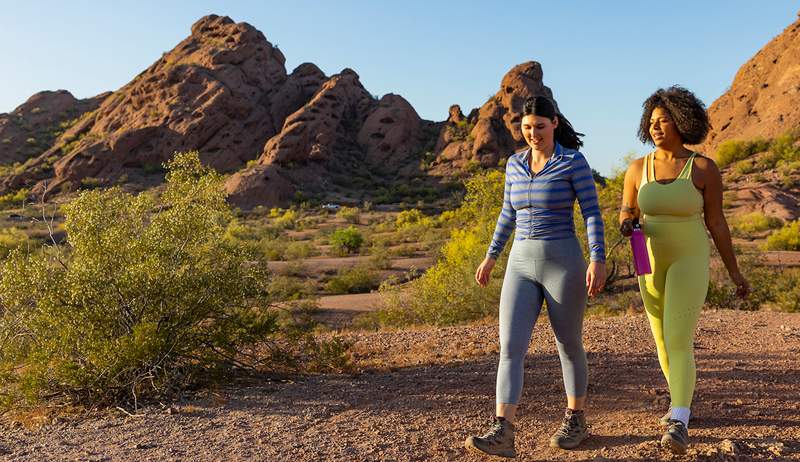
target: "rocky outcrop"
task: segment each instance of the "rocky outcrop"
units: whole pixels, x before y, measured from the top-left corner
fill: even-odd
[[[276,119],[297,104],[296,99],[273,104],[277,96],[298,95],[294,88],[298,81],[304,93],[311,91],[303,85],[313,81],[313,71],[303,67],[295,80],[289,79],[284,68],[285,57],[267,41],[263,34],[247,23],[234,23],[230,18],[211,15],[203,18],[192,26],[191,35],[129,83],[105,99],[97,110],[61,136],[26,172],[6,179],[3,190],[35,183],[34,191],[42,191],[44,179],[49,179],[52,187],[74,188],[87,178],[97,178],[102,184],[114,182],[128,169],[147,169],[160,164],[171,157],[175,151],[198,150],[204,162],[222,171],[233,171],[257,156],[267,139],[275,135],[283,120]],[[57,157],[52,176],[35,167]],[[287,82],[293,86],[281,92]]]
[[[60,135],[86,113],[95,110],[108,93],[101,94],[95,97],[81,100],[77,99],[69,92],[65,90],[43,91],[35,94],[9,114],[0,114],[0,165],[22,164],[46,151]]]
[[[747,140],[759,137],[771,138],[792,130],[800,128],[800,19],[788,26],[785,30],[766,45],[739,69],[730,88],[710,106],[708,112],[713,128],[707,139],[698,149],[710,155],[715,154],[720,144],[727,140]]]
[[[541,66],[538,62],[531,61],[514,66],[503,78],[499,90],[476,111],[472,111],[466,119],[458,106],[451,106],[449,118],[440,132],[436,147],[437,160],[435,161],[433,171],[442,175],[449,176],[462,174],[469,169],[470,164],[476,164],[486,167],[496,166],[499,161],[525,145],[520,130],[521,115],[524,102],[527,98],[542,95],[552,98],[552,91],[543,84],[543,74]]]

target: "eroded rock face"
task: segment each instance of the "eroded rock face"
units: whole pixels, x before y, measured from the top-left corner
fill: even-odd
[[[552,99],[552,91],[543,84],[543,73],[540,63],[531,61],[514,66],[502,79],[499,91],[477,110],[473,110],[467,118],[463,117],[460,108],[451,106],[450,116],[440,132],[436,147],[437,158],[433,171],[438,174],[447,176],[463,174],[465,168],[472,162],[487,167],[494,166],[514,152],[525,147],[525,143],[520,131],[520,125],[524,101],[528,98],[542,95]]]
[[[228,195],[228,201],[233,205],[243,209],[250,209],[259,205],[276,206],[286,206],[294,196],[296,190],[290,181],[286,179],[280,166],[272,164],[273,165],[258,165],[233,175],[225,182],[225,190]]]
[[[297,92],[283,87],[288,81],[282,53],[268,42],[263,34],[247,23],[234,23],[230,18],[211,15],[203,18],[193,25],[191,35],[162,57],[128,84],[104,99],[98,109],[59,138],[54,145],[38,158],[34,168],[5,180],[3,189],[35,184],[34,192],[42,190],[42,180],[48,179],[51,187],[69,185],[73,188],[88,176],[105,182],[112,182],[128,169],[146,169],[170,159],[176,151],[199,150],[204,162],[222,171],[236,170],[249,160],[256,158],[261,148],[283,123],[279,118],[296,104]],[[311,91],[302,85],[314,80],[314,71],[305,67],[291,83],[301,82],[301,93]],[[58,159],[51,174],[37,167],[54,157]],[[272,104],[277,97],[287,97],[279,104]]]
[[[310,101],[287,118],[279,134],[268,140],[259,159],[259,163],[264,165],[274,163],[282,165],[312,161],[325,161],[332,157],[335,149],[343,145],[352,144],[355,140],[355,136],[370,112],[377,104],[360,83],[358,75],[350,69],[345,69],[342,73],[333,76],[324,83]]]
[[[366,162],[375,168],[391,171],[397,171],[407,164],[410,158],[419,145],[419,136],[421,120],[414,108],[401,96],[387,93],[380,101],[377,108],[370,113],[358,133],[358,142],[366,152]]]
[[[100,103],[108,94],[102,94],[95,97],[81,100],[77,99],[69,92],[65,90],[45,91],[35,94],[9,114],[0,114],[0,165],[22,164],[29,159],[37,156],[49,148],[59,135],[72,125],[73,121],[85,114],[96,109]]]
[[[771,138],[800,127],[800,20],[797,20],[766,45],[739,69],[730,88],[709,107],[709,115],[713,128],[707,139],[697,150],[713,156],[722,142],[729,140],[745,140],[761,137]]]

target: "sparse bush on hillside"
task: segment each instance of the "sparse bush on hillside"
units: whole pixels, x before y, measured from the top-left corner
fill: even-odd
[[[68,240],[67,249],[50,247],[41,252],[14,252],[0,266],[0,338],[4,339],[0,355],[0,395],[5,406],[55,399],[135,405],[137,398],[164,394],[220,376],[237,367],[283,364],[295,354],[281,339],[288,335],[307,339],[291,345],[311,345],[313,340],[303,336],[301,329],[269,309],[266,267],[246,248],[224,237],[231,213],[224,199],[221,176],[200,164],[197,153],[178,154],[169,165],[166,189],[158,201],[148,192],[135,196],[116,189],[86,191],[64,207]],[[245,353],[245,349],[256,342],[268,342],[273,353],[257,357]]]
[[[29,198],[30,190],[26,188],[23,188],[15,192],[8,193],[4,195],[0,196],[0,209],[6,209],[21,206]]]
[[[771,250],[777,250],[800,251],[800,220],[795,220],[785,225],[781,228],[775,231],[767,238],[766,249]]]
[[[778,228],[782,225],[782,221],[778,218],[765,216],[763,213],[755,211],[744,215],[734,217],[731,221],[731,230],[734,235],[741,237],[748,237],[755,233],[761,232],[770,229]]]
[[[336,216],[350,223],[358,224],[360,219],[360,211],[358,207],[341,207]]]
[[[754,139],[756,140],[744,141],[730,140],[722,143],[718,148],[715,156],[717,165],[722,168],[736,161],[742,160],[755,153],[766,151],[770,146],[770,141],[763,139]]]
[[[342,228],[335,230],[331,236],[329,241],[335,252],[340,255],[345,255],[355,253],[359,250],[364,241],[362,234],[353,226],[349,226],[348,228]]]
[[[380,283],[379,275],[365,265],[359,265],[352,268],[346,268],[338,270],[336,275],[327,281],[325,285],[325,290],[331,294],[365,293],[377,288]]]

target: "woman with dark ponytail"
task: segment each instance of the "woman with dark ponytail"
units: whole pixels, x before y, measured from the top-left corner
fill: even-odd
[[[582,322],[588,296],[598,294],[605,282],[605,257],[603,225],[591,168],[578,150],[583,144],[573,127],[548,98],[539,95],[525,102],[521,127],[528,149],[510,156],[506,165],[504,202],[487,255],[476,271],[475,279],[482,288],[486,286],[495,263],[512,231],[516,232],[503,283],[499,311],[500,356],[496,389],[496,416],[489,431],[483,436],[468,437],[466,447],[487,454],[514,458],[514,419],[523,384],[523,363],[543,301],[547,300],[548,316],[556,338],[567,399],[567,408],[562,423],[550,440],[550,446],[568,449],[576,447],[589,435],[584,414],[588,377],[585,351],[582,342]],[[574,230],[573,207],[577,198],[587,230],[591,262],[587,266]]]

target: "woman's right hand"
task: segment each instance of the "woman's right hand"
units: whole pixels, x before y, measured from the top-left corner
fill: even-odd
[[[632,235],[634,227],[633,222],[631,219],[625,219],[620,225],[620,233],[625,237],[629,237]]]
[[[488,284],[491,272],[496,262],[496,258],[489,257],[487,256],[482,262],[477,269],[475,275],[475,279],[480,287],[486,287]]]

